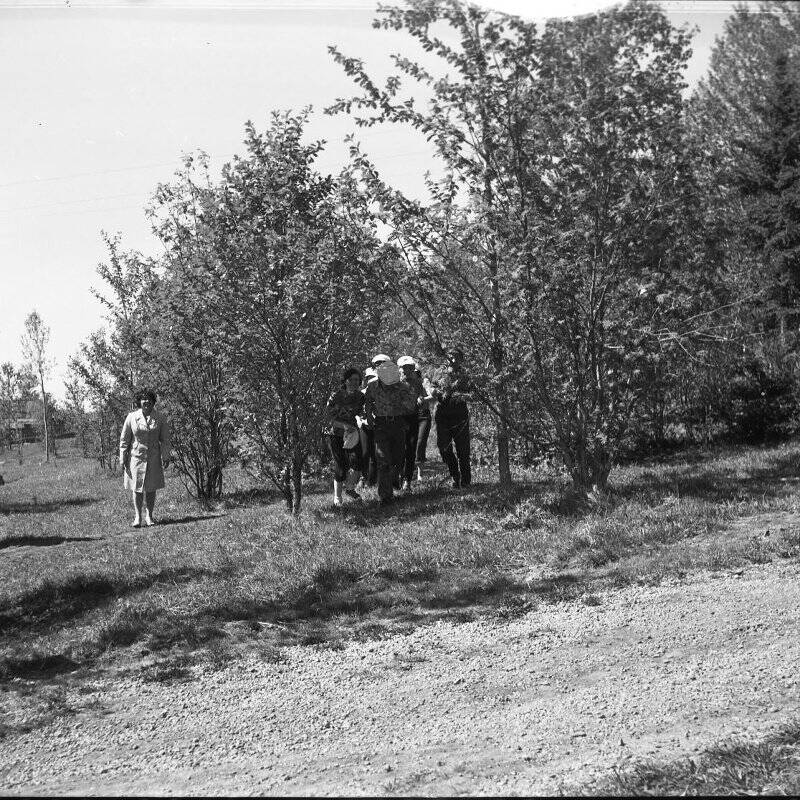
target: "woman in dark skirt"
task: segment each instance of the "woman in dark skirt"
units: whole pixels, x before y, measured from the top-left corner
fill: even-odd
[[[352,367],[345,370],[340,388],[332,393],[328,400],[326,408],[328,423],[325,433],[334,464],[334,506],[342,506],[342,493],[355,500],[361,499],[354,487],[361,475],[362,465],[362,456],[359,431],[356,417],[362,414],[364,403],[364,396],[361,390],[361,372],[356,368]]]
[[[362,477],[357,488],[372,487],[377,486],[377,462],[374,438],[374,429],[363,412],[357,419],[360,427],[362,455]],[[378,379],[374,368],[368,367],[364,371],[361,393],[366,394],[366,388],[369,383]]]

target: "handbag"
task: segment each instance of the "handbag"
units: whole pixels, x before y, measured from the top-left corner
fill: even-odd
[[[359,444],[360,438],[358,428],[349,426],[344,430],[343,441],[343,449],[353,449]]]

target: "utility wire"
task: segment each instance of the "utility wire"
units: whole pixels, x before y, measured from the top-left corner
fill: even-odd
[[[71,205],[113,199],[117,199],[147,194],[148,189],[143,192],[131,192],[122,194],[92,197],[61,201],[9,208],[0,208],[0,213],[10,213],[47,208],[53,208],[66,205]],[[388,160],[417,155],[424,155],[430,152],[426,150],[419,150],[406,152],[390,154],[376,158],[376,161]],[[87,209],[87,212],[94,211],[91,209]],[[50,180],[56,180],[57,178],[47,179]]]
[[[38,178],[23,179],[0,184],[0,189],[29,184],[34,184],[74,179],[74,178],[95,176],[123,172],[157,168],[175,165],[181,162],[181,157],[174,160],[167,162],[101,170]],[[378,130],[358,132],[356,139],[364,138],[391,133],[392,129],[378,129]],[[231,158],[242,153],[232,153],[227,155],[213,156],[209,155],[209,159],[216,160],[222,158]],[[389,157],[397,157],[410,154],[397,154]]]
[[[0,208],[0,213],[3,213],[53,207],[64,205],[71,205],[102,200],[115,199],[140,195],[143,193],[139,192],[130,192],[128,193],[114,195],[62,201],[11,208]]]
[[[169,166],[176,164],[177,160],[168,162],[156,164],[141,165],[137,166],[87,172],[41,178],[26,179],[0,184],[0,188],[15,186],[34,183],[42,183],[62,180],[66,180],[79,177],[93,176],[114,173]]]
[[[104,213],[109,213],[126,210],[137,210],[143,213],[143,207],[140,205],[129,205],[108,208],[107,207],[92,209],[71,210],[60,212],[54,212],[38,215],[37,218],[42,219],[50,217],[58,217],[74,215]]]

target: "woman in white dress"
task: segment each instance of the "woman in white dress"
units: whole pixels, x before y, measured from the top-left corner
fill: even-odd
[[[156,524],[153,513],[157,490],[165,487],[163,469],[170,464],[170,434],[168,422],[162,414],[155,410],[156,396],[152,390],[144,388],[137,391],[135,398],[138,408],[129,414],[124,423],[120,439],[120,461],[123,466],[125,487],[132,490],[135,514],[132,526],[138,528],[143,524],[149,526]]]

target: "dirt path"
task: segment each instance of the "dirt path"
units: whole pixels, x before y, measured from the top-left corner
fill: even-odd
[[[599,596],[600,605],[543,605],[519,619],[437,624],[384,641],[353,644],[340,651],[287,647],[283,664],[251,660],[218,670],[199,669],[193,682],[171,685],[147,684],[129,676],[103,682],[70,697],[85,710],[36,731],[3,740],[0,789],[5,794],[542,794],[577,786],[634,756],[667,759],[689,754],[730,735],[761,736],[799,714],[798,667],[800,660],[800,565],[789,563],[755,567],[740,575],[699,575],[686,581],[653,588],[633,587]]]

